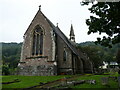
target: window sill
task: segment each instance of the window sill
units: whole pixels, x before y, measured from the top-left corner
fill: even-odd
[[[26,59],[30,59],[41,58],[48,58],[48,56],[34,56],[32,57],[26,57]]]

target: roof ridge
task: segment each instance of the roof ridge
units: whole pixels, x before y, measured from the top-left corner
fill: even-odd
[[[67,37],[66,36],[60,29],[59,27],[55,27],[55,25],[41,12],[43,16],[44,16],[50,25],[53,29],[55,31],[55,33],[57,33],[57,35],[59,35],[61,39],[63,40],[68,46],[71,49],[71,51],[73,51],[73,53],[79,56],[79,54],[77,50],[71,43]],[[60,33],[62,34],[60,35]],[[63,37],[61,35],[63,35]],[[66,40],[64,40],[65,38]],[[63,38],[63,37],[65,37]],[[57,30],[56,30],[57,29]]]
[[[36,17],[39,12],[43,15],[44,19],[45,17],[46,19],[55,32],[67,45],[71,50],[73,53],[79,56],[79,54],[77,50],[72,44],[66,36],[60,29],[59,27],[55,27],[55,25],[41,12],[43,11],[38,10],[38,11],[33,19],[30,24],[24,35],[26,34],[30,27],[33,21]]]

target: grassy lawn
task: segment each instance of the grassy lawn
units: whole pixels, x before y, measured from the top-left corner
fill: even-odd
[[[51,81],[57,80],[65,77],[70,77],[75,75],[67,75],[51,76],[18,76],[12,75],[14,76],[2,76],[2,82],[8,82],[16,80],[14,79],[18,79],[21,81],[19,82],[8,84],[3,84],[3,88],[27,88],[32,86],[39,85],[40,82],[45,83]],[[90,84],[86,83],[74,86],[70,86],[70,88],[118,88],[118,82],[114,81],[111,77],[109,80],[109,84],[108,82],[109,87],[104,85],[102,85],[101,80],[102,77],[117,76],[119,75],[117,73],[113,75],[88,75],[88,74],[81,76],[77,75],[78,77],[74,80],[96,80],[96,84]]]
[[[116,74],[112,75],[89,75],[91,76],[88,75],[79,77],[79,78],[76,79],[79,80],[96,80],[96,84],[90,84],[86,83],[79,85],[75,86],[71,86],[71,88],[118,88],[118,82],[117,82],[110,78],[108,83],[109,87],[105,85],[102,85],[101,81],[102,83],[101,78],[103,77],[116,76],[118,76],[117,72]]]
[[[25,88],[30,87],[35,85],[39,85],[40,82],[46,83],[47,82],[52,81],[66,77],[69,77],[69,75],[65,76],[64,75],[58,76],[19,76],[15,75],[17,76],[13,75],[14,76],[2,76],[2,82],[8,82],[16,80],[14,79],[18,79],[21,81],[19,82],[8,84],[4,84],[3,83],[2,88]]]

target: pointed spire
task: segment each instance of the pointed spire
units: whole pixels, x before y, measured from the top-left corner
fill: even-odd
[[[75,42],[75,36],[73,26],[71,23],[70,34],[70,40],[74,42]]]
[[[73,26],[71,23],[70,34],[70,36],[75,36]]]

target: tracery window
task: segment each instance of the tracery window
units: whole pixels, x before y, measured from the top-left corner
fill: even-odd
[[[42,55],[43,53],[43,29],[41,27],[37,26],[36,27],[34,30],[33,35],[33,40],[32,51],[32,55]]]

